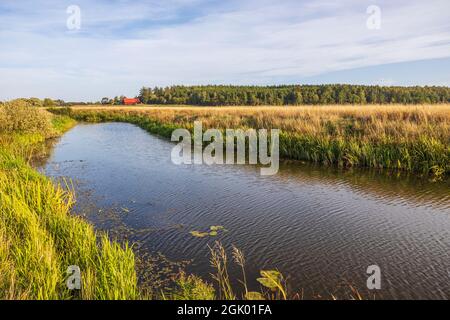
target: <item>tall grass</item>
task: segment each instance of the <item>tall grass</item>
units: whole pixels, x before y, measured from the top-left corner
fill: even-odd
[[[218,108],[187,107],[117,108],[96,108],[92,107],[52,110],[56,113],[69,115],[78,120],[92,122],[117,121],[133,123],[148,131],[169,138],[174,128],[186,128],[192,130],[194,120],[201,120],[204,128],[216,128],[220,129],[231,128],[280,129],[280,156],[290,159],[305,160],[328,165],[347,167],[355,166],[404,170],[437,177],[446,177],[450,172],[450,105],[416,106],[392,105],[394,106],[331,106],[309,107],[273,107],[251,108],[236,107]]]
[[[26,161],[27,155],[34,153],[38,145],[46,139],[61,133],[74,123],[69,117],[55,117],[45,112],[22,105],[9,104],[0,108],[0,283],[0,299],[135,299],[139,297],[133,251],[126,245],[122,246],[115,242],[111,242],[105,234],[98,234],[90,224],[80,218],[70,214],[70,210],[75,200],[72,192],[65,186],[56,184],[34,170]],[[81,291],[70,291],[66,284],[67,268],[74,265],[81,268]]]
[[[164,122],[158,118],[140,114],[97,112],[75,114],[68,110],[58,110],[61,115],[53,116],[41,110],[30,108],[24,104],[8,104],[0,106],[0,299],[137,299],[150,298],[138,286],[134,253],[130,247],[110,240],[107,234],[96,232],[91,224],[70,212],[75,200],[70,186],[55,183],[29,166],[28,160],[40,150],[39,146],[47,139],[61,134],[75,124],[71,117],[88,121],[124,121],[134,123],[151,132],[170,137],[173,129],[184,125],[176,121]],[[245,271],[245,257],[239,249],[233,247],[233,260],[242,270],[242,283],[245,289],[243,297],[239,297],[232,286],[229,274],[227,253],[222,245],[217,242],[210,248],[211,264],[215,271],[212,277],[217,283],[217,293],[214,287],[197,276],[180,273],[175,282],[177,287],[169,292],[163,292],[155,298],[191,300],[234,299],[239,298],[253,300],[290,298],[283,275],[276,270],[263,270],[257,280],[261,285],[261,291],[249,291]],[[81,290],[69,290],[66,283],[68,266],[78,266],[81,271]]]

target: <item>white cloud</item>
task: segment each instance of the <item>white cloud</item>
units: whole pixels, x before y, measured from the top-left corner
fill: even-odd
[[[425,2],[417,0],[392,2],[376,1],[382,10],[382,30],[368,30],[366,26],[366,9],[371,1],[317,1],[308,3],[301,1],[240,1],[218,7],[199,0],[119,2],[115,5],[93,5],[89,2],[82,2],[82,31],[73,34],[65,29],[65,6],[51,7],[48,1],[33,14],[21,7],[26,13],[9,14],[0,21],[0,41],[5,44],[0,52],[0,100],[23,95],[50,96],[73,100],[92,99],[121,94],[134,95],[141,85],[198,84],[214,83],[265,84],[289,79],[306,77],[341,70],[400,62],[450,57],[450,24],[448,18],[450,3],[446,0],[432,0]]]

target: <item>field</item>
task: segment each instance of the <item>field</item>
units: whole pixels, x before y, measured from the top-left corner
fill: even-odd
[[[95,122],[104,121],[121,121],[134,123],[154,133],[169,137],[172,130],[179,127],[191,129],[194,121],[201,120],[204,128],[251,128],[280,129],[280,155],[285,158],[346,167],[355,166],[392,169],[415,172],[419,174],[442,178],[450,173],[450,104],[409,106],[405,105],[382,105],[360,106],[356,105],[334,106],[262,107],[201,107],[179,106],[141,106],[125,107],[91,106],[74,107],[69,111],[70,115],[78,120]],[[68,112],[64,109],[52,111],[61,113]]]

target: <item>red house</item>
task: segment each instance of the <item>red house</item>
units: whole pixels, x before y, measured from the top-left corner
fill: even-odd
[[[124,98],[122,102],[123,102],[124,105],[135,105],[140,103],[140,100],[136,98]]]

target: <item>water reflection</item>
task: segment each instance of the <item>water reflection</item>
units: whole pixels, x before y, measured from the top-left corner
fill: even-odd
[[[227,247],[234,244],[243,250],[247,257],[248,279],[255,279],[260,269],[277,268],[288,277],[292,292],[303,290],[304,297],[329,295],[340,287],[343,281],[349,281],[367,295],[374,293],[364,290],[367,277],[365,272],[368,265],[377,264],[382,268],[383,285],[376,297],[391,298],[449,298],[450,199],[448,182],[432,183],[414,176],[355,169],[348,171],[299,163],[282,163],[279,175],[262,177],[256,166],[175,166],[170,160],[171,143],[153,136],[130,124],[113,124],[79,125],[60,139],[43,170],[49,175],[71,177],[75,182],[78,198],[77,211],[82,213],[99,228],[125,235],[128,240],[136,243],[141,252],[160,252],[173,261],[192,260],[188,270],[209,278],[210,268],[208,258],[207,244],[219,239]],[[215,237],[195,238],[189,232],[195,230],[206,230],[213,225],[225,226],[228,232],[220,233]],[[232,268],[232,275],[238,275],[238,268]],[[258,284],[253,280],[250,284],[255,288]]]

